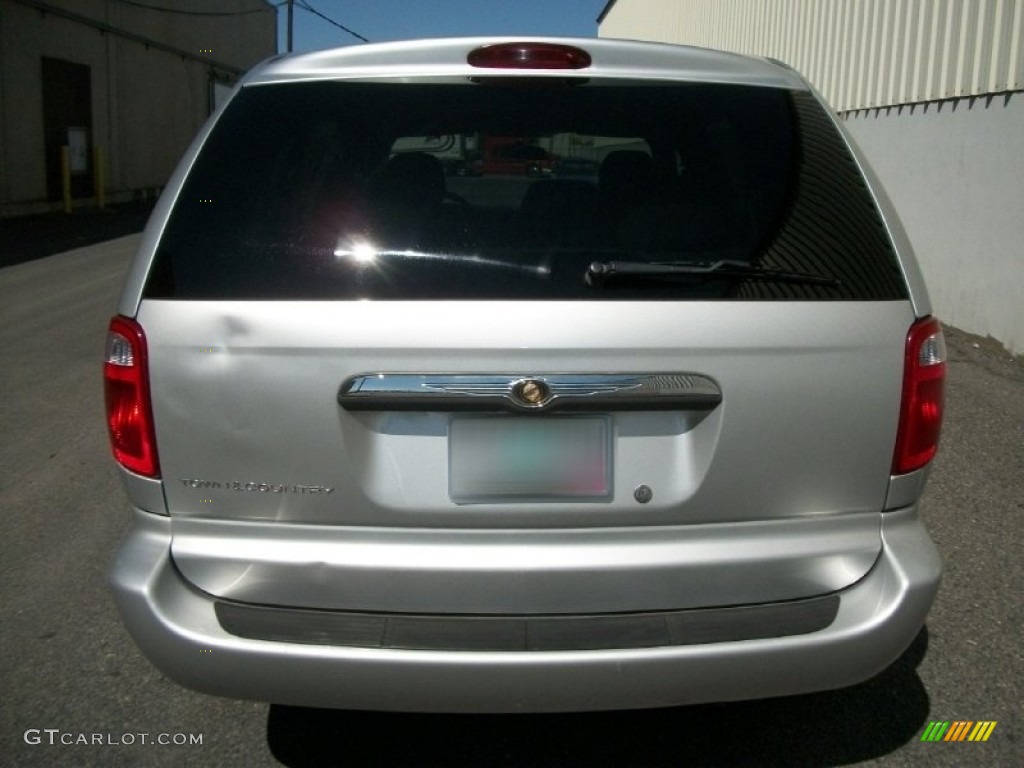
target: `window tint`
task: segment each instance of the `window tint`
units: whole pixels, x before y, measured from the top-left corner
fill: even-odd
[[[591,83],[571,86],[555,81],[544,86],[330,83],[279,84],[244,88],[218,122],[202,150],[171,214],[145,293],[150,298],[496,299],[900,298],[903,287],[879,217],[840,138],[815,102],[772,89],[734,86]],[[597,288],[583,278],[593,261],[711,262],[720,259],[840,279],[837,287],[686,277],[651,280],[615,280]]]

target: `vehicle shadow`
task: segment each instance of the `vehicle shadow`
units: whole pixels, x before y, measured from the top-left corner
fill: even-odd
[[[651,710],[535,715],[438,715],[339,711],[272,705],[268,714],[267,737],[271,753],[281,763],[292,768],[328,766],[405,766],[454,768],[488,766],[571,767],[640,766],[644,768],[742,765],[803,767],[851,764],[892,752],[922,731],[929,711],[929,698],[916,671],[929,643],[924,629],[894,665],[866,683],[838,691],[750,702],[692,706]]]

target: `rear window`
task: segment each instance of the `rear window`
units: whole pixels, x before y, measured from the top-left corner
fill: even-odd
[[[906,293],[880,218],[848,152],[827,116],[810,97],[775,89],[737,86],[503,80],[498,84],[384,84],[326,82],[248,86],[231,102],[203,147],[172,211],[146,285],[147,298],[216,299],[782,299],[898,299]],[[830,285],[694,275],[635,276],[596,283],[585,278],[592,262],[710,264],[718,261],[832,278]]]

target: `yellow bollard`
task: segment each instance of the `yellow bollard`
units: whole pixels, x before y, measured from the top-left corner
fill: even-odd
[[[105,185],[103,155],[102,149],[98,146],[94,146],[93,151],[93,175],[94,191],[96,200],[97,208],[101,210],[105,208]]]
[[[71,179],[70,164],[70,148],[66,145],[61,147],[61,169],[63,200],[64,212],[68,214],[72,213]]]

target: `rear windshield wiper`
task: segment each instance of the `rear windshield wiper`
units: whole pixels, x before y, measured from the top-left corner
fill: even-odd
[[[769,282],[778,282],[836,287],[842,285],[838,279],[800,272],[759,268],[745,262],[726,260],[719,260],[710,262],[664,262],[596,261],[590,264],[584,277],[589,285],[600,286],[615,278],[635,279],[670,279],[676,277],[693,278],[706,280],[711,279],[745,280]]]

